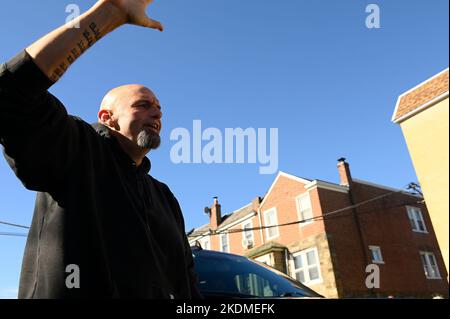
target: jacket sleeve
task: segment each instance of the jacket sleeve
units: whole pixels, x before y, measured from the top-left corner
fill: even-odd
[[[6,63],[0,66],[0,142],[4,148],[4,156],[16,175],[28,189],[48,192],[56,188],[66,175],[74,160],[74,154],[78,154],[78,133],[76,121],[68,115],[66,109],[60,101],[46,90],[53,84],[36,65],[26,51],[22,52]]]

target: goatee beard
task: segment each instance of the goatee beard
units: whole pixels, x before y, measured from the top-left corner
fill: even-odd
[[[159,134],[156,133],[150,130],[143,129],[138,135],[137,138],[137,145],[142,148],[151,149],[156,149],[160,146],[161,140]]]

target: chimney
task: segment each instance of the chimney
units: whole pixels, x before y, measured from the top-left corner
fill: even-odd
[[[352,184],[352,179],[350,171],[349,165],[346,161],[346,159],[342,157],[338,159],[338,165],[337,165],[340,178],[340,185],[350,186],[351,182]]]
[[[258,212],[258,210],[260,206],[261,200],[262,202],[261,197],[256,197],[252,202],[252,209],[254,212]]]
[[[218,201],[218,197],[214,197],[214,202],[210,209],[210,227],[212,230],[216,230],[217,229],[221,222],[221,206]]]

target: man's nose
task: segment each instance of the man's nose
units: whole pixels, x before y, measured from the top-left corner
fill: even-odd
[[[150,116],[155,119],[161,119],[162,117],[162,113],[160,109],[156,107],[152,107],[151,109]]]

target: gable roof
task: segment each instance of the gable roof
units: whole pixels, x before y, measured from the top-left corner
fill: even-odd
[[[237,210],[236,210],[229,214],[222,216],[222,221],[218,227],[218,230],[221,230],[232,224],[237,221],[252,213],[253,211],[251,202],[243,207]],[[210,231],[210,225],[209,223],[195,229],[190,235],[188,236],[192,238],[201,236]]]
[[[252,213],[253,211],[252,207],[252,203],[251,203],[223,217],[225,219],[218,227],[220,230],[229,226],[233,223],[246,216]]]
[[[393,123],[400,123],[408,118],[448,97],[449,87],[449,69],[447,69],[434,76],[399,96],[392,119]]]
[[[260,204],[260,206],[264,206],[263,205],[276,184],[279,178],[281,177],[285,177],[299,182],[304,184],[308,184],[312,181],[299,177],[280,171],[279,172],[274,180],[264,198]]]

